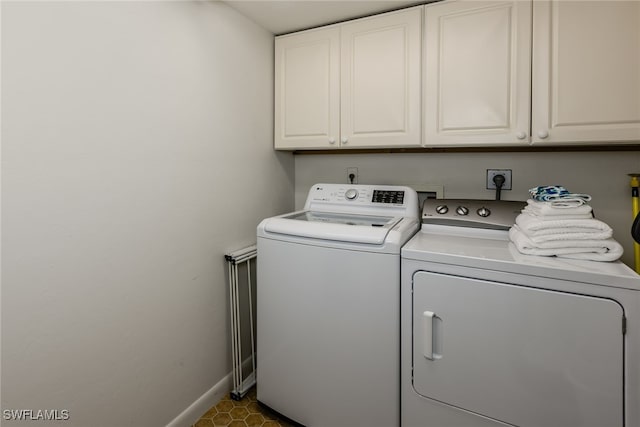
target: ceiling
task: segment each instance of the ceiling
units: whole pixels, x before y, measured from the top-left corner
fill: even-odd
[[[425,0],[419,1],[389,0],[380,1],[360,0],[339,1],[327,0],[226,0],[226,3],[264,28],[277,35],[328,24],[419,4],[425,3]]]

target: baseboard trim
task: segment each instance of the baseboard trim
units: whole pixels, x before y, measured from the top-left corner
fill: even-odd
[[[191,426],[207,411],[214,406],[231,390],[232,384],[232,373],[229,373],[215,385],[196,400],[173,420],[167,424],[167,427],[187,427]]]

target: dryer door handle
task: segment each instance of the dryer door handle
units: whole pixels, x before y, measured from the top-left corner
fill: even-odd
[[[423,311],[423,353],[424,357],[430,360],[436,360],[442,358],[441,338],[442,334],[442,319],[437,316],[433,311]]]

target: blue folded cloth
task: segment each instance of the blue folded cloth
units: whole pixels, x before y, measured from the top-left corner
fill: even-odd
[[[562,186],[539,186],[530,189],[529,192],[533,200],[540,201],[549,202],[565,200],[566,201],[572,200],[573,201],[581,201],[582,204],[591,200],[591,196],[587,194],[577,193],[572,193]]]

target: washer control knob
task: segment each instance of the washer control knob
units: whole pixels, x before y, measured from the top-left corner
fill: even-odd
[[[458,206],[456,209],[456,213],[459,215],[463,215],[463,216],[468,214],[469,213],[469,209],[467,207],[463,206]]]
[[[477,214],[481,217],[485,218],[491,215],[491,211],[487,208],[486,207],[482,207],[477,210]]]
[[[439,214],[446,214],[449,210],[448,206],[446,205],[438,205],[436,208],[436,212]]]
[[[348,200],[355,200],[358,196],[358,191],[355,189],[350,189],[345,192],[345,198]]]

